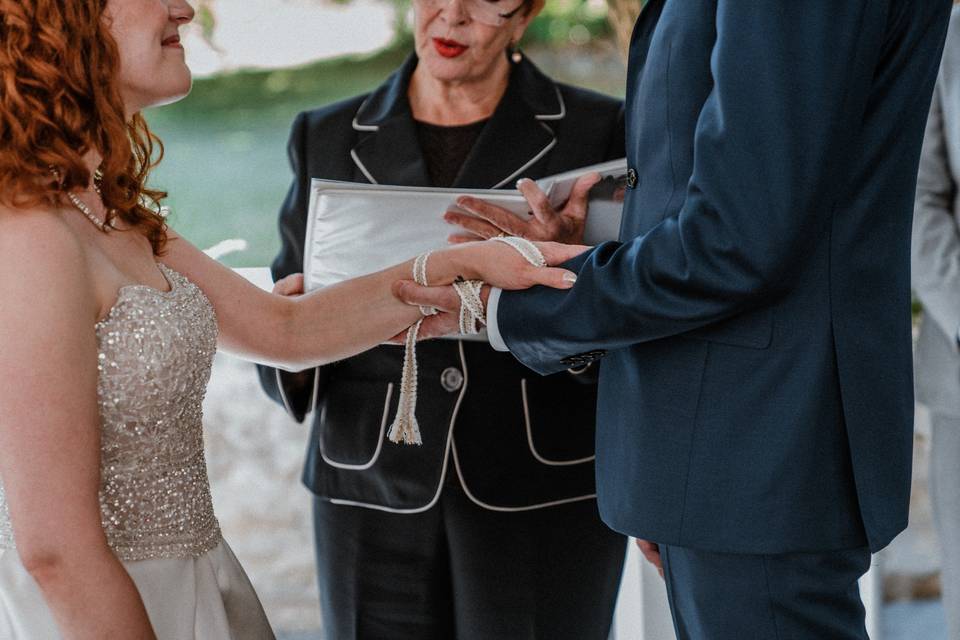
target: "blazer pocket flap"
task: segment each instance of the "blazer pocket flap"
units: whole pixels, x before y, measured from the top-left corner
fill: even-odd
[[[368,469],[375,464],[381,453],[390,415],[394,392],[394,384],[352,381],[342,383],[338,381],[328,391],[321,418],[319,445],[321,457],[329,465],[342,469],[359,471]]]

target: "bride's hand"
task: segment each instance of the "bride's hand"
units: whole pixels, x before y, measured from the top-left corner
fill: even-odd
[[[481,280],[490,285],[508,290],[519,290],[541,285],[559,289],[570,289],[576,281],[576,274],[556,266],[587,252],[591,247],[579,245],[568,245],[551,242],[533,242],[544,256],[547,267],[537,267],[531,264],[514,248],[502,242],[487,241],[464,244],[438,253],[441,261],[441,271],[453,268],[455,273],[442,273],[443,276],[460,276],[468,280]]]
[[[550,266],[563,263],[587,251],[591,247],[566,245],[555,243],[534,243],[544,256],[548,267],[534,267],[512,247],[501,242],[476,242],[443,252],[438,257],[450,258],[452,253],[456,259],[452,262],[466,269],[466,278],[484,280],[487,284],[481,289],[480,298],[485,313],[490,292],[490,284],[505,289],[524,289],[538,284],[561,289],[571,288],[576,280],[576,275],[567,270]],[[451,286],[421,286],[409,279],[394,283],[393,294],[400,300],[411,305],[433,307],[438,313],[423,319],[419,333],[420,340],[459,333],[460,298]],[[392,338],[391,342],[402,344],[405,339],[405,331]]]

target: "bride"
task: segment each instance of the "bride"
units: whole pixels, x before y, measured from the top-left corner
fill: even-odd
[[[400,303],[390,292],[395,282],[410,278],[412,262],[294,299],[263,293],[168,230],[157,211],[164,194],[145,187],[155,141],[140,114],[142,108],[171,102],[189,93],[190,79],[177,29],[193,19],[193,9],[183,0],[0,0],[0,366],[4,379],[0,393],[0,638],[30,638],[223,640],[273,638],[253,589],[220,533],[212,507],[202,447],[201,404],[216,348],[276,366],[298,370],[348,357],[394,336],[420,319],[421,309]],[[558,268],[535,268],[505,242],[482,242],[435,252],[426,267],[430,284],[448,284],[460,276],[514,289],[540,284],[569,288],[572,274]],[[557,265],[585,249],[546,243],[538,245],[549,265]]]

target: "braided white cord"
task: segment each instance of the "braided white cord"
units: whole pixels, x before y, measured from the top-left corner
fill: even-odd
[[[480,295],[484,284],[482,280],[458,280],[452,284],[460,299],[459,327],[461,335],[469,335],[479,333],[478,324],[485,324],[485,312]]]
[[[413,267],[413,274],[415,282],[422,286],[428,286],[427,271],[427,262],[433,251],[429,251],[420,255],[415,259]],[[420,311],[425,316],[430,316],[438,313],[434,307],[424,306],[420,305]]]
[[[524,238],[516,236],[499,236],[489,239],[492,241],[505,243],[517,250],[531,265],[540,268],[547,266],[546,260],[539,248],[532,242]]]
[[[388,439],[392,442],[398,444],[422,444],[422,440],[415,414],[417,399],[417,383],[418,371],[416,355],[416,344],[419,330],[423,320],[421,319],[408,330],[406,338],[397,415],[388,433]]]
[[[388,438],[392,443],[422,444],[422,439],[416,417],[418,369],[416,355],[416,347],[417,339],[423,320],[421,319],[407,331],[405,343],[397,414],[388,433]],[[412,270],[414,280],[422,286],[428,286],[427,273],[427,263],[432,252],[427,252],[415,258]],[[420,305],[420,311],[426,317],[437,313],[436,308]]]
[[[407,331],[397,415],[388,433],[388,440],[398,444],[423,444],[415,414],[417,403],[417,374],[416,343],[423,318]],[[460,299],[459,328],[462,335],[479,333],[478,324],[485,324],[485,312],[481,297],[484,281],[459,279],[452,284]],[[542,253],[533,243],[523,238],[503,236],[490,239],[507,244],[515,249],[534,267],[546,267],[546,261]],[[413,262],[413,279],[422,286],[427,286],[427,264],[431,251],[418,256]],[[437,314],[437,310],[432,307],[420,306],[421,313],[425,316]]]

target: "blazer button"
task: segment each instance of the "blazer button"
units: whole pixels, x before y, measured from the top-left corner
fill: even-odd
[[[454,392],[458,390],[462,387],[464,379],[462,372],[458,369],[454,367],[449,367],[442,372],[441,377],[441,385],[443,389],[449,392]]]
[[[638,181],[638,175],[635,169],[631,167],[628,170],[626,178],[626,186],[631,189],[636,188]]]

